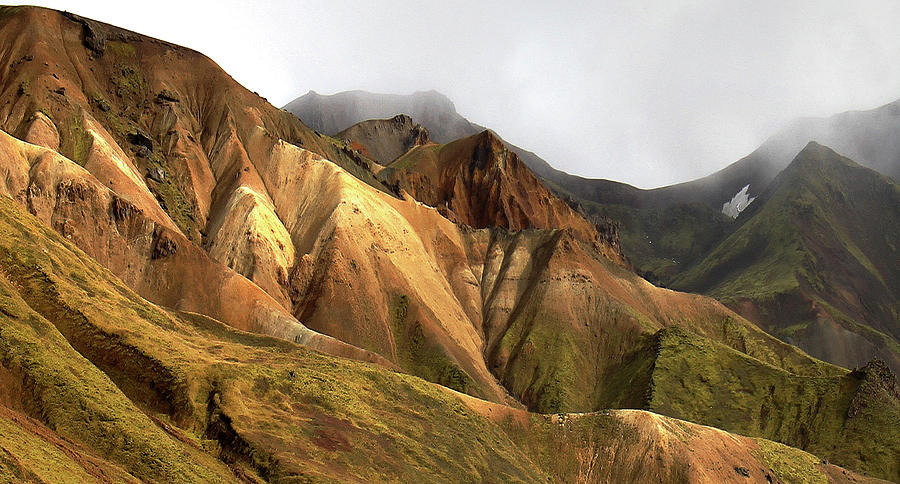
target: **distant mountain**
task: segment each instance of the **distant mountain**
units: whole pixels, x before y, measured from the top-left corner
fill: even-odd
[[[349,144],[351,149],[358,150],[365,156],[385,166],[414,147],[430,143],[430,135],[426,129],[412,120],[408,115],[399,114],[389,119],[372,119],[360,122],[336,134],[335,137]]]
[[[406,118],[387,136],[360,129],[373,143],[367,151],[315,130],[241,86],[213,62],[195,51],[72,14],[34,7],[0,7],[0,403],[0,482],[44,481],[260,482],[373,481],[469,482],[772,481],[844,479],[845,471],[823,463],[823,458],[878,476],[900,480],[900,395],[894,375],[878,360],[854,371],[825,363],[768,334],[711,297],[657,288],[623,266],[610,239],[590,236],[596,228],[547,188],[490,131],[449,143],[417,145],[385,167],[362,153],[387,159],[405,148],[416,127]]]
[[[454,104],[445,96],[433,90],[419,92],[409,95],[379,94],[362,91],[353,91],[343,92],[332,95],[321,95],[312,91],[288,103],[284,108],[298,117],[308,126],[324,134],[333,135],[355,124],[365,120],[389,118],[399,114],[405,114],[426,128],[434,142],[443,143],[475,134],[486,129],[468,121],[456,112]]]
[[[390,118],[398,114],[405,114],[427,129],[432,140],[438,143],[447,143],[457,139],[474,135],[488,129],[466,119],[457,112],[453,103],[445,95],[432,90],[418,92],[408,95],[382,94],[363,91],[349,91],[328,95],[322,95],[312,91],[288,103],[284,108],[298,117],[307,125],[323,134],[334,135],[359,122],[374,119]],[[507,146],[518,155],[533,172],[542,177],[553,170],[548,163],[533,153],[504,141]]]
[[[818,357],[848,367],[859,366],[876,356],[885,359],[895,370],[900,369],[900,205],[900,187],[890,178],[863,167],[819,144],[810,143],[737,220],[739,227],[697,264],[673,280],[672,285],[680,289],[712,295],[773,333]]]

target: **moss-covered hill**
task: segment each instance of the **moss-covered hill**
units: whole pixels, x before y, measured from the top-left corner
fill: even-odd
[[[454,394],[422,380],[374,366],[319,354],[277,339],[238,331],[201,315],[168,311],[142,300],[106,270],[11,201],[0,196],[0,449],[0,480],[7,482],[127,482],[136,480],[166,482],[366,482],[394,480],[424,482],[606,482],[628,480],[743,482],[745,473],[756,481],[786,479],[801,475],[826,483],[831,469],[803,451],[770,452],[772,445],[644,412],[620,412],[548,418]]]
[[[676,288],[712,295],[776,335],[818,357],[849,367],[860,366],[875,356],[882,358],[896,371],[900,366],[900,240],[900,188],[893,180],[861,166],[821,145],[810,143],[760,197],[736,220],[741,226],[703,259],[672,282]]]

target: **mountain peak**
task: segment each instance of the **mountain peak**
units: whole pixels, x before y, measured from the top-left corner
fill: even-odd
[[[329,95],[321,95],[311,91],[287,104],[284,108],[294,114],[310,127],[325,134],[334,135],[362,121],[376,119],[388,119],[399,114],[405,114],[426,128],[433,139],[439,143],[445,143],[477,133],[485,129],[468,121],[458,113],[452,101],[445,95],[433,89],[404,95],[394,94],[374,93],[360,90],[341,92]]]
[[[407,114],[399,114],[389,119],[375,119],[362,121],[338,133],[336,137],[345,141],[351,149],[358,150],[364,155],[383,165],[387,165],[414,147],[430,143],[428,130],[417,123]]]
[[[814,141],[809,141],[805,147],[795,156],[793,160],[783,172],[789,174],[797,171],[808,172],[811,170],[819,170],[827,168],[844,167],[849,167],[864,168],[854,161],[842,155],[831,148]]]

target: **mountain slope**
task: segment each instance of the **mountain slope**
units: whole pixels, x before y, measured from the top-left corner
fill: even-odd
[[[367,157],[383,165],[388,164],[414,147],[430,143],[429,135],[426,129],[414,122],[408,115],[398,115],[388,119],[373,119],[360,122],[336,134],[335,137],[349,142],[351,148],[359,150]]]
[[[10,259],[6,275],[25,267],[12,286],[29,307],[54,325],[61,307],[41,305],[63,287],[71,307],[107,304],[85,318],[108,333],[130,328],[129,354],[150,355],[133,363],[100,346],[63,333],[65,340],[112,380],[122,394],[223,447],[226,460],[264,478],[310,474],[338,479],[383,480],[391,475],[410,476],[427,465],[443,480],[462,474],[476,481],[495,469],[506,480],[540,481],[542,471],[499,433],[474,448],[466,437],[479,434],[483,420],[453,417],[460,407],[442,389],[408,376],[306,352],[295,343],[405,371],[456,390],[514,407],[544,412],[590,411],[608,407],[650,407],[688,398],[699,388],[676,383],[701,381],[710,368],[722,367],[731,381],[772,366],[806,392],[810,377],[842,382],[850,372],[816,360],[768,335],[711,298],[656,288],[621,265],[609,240],[583,236],[594,228],[550,193],[490,133],[439,148],[441,156],[409,164],[408,174],[428,176],[414,194],[426,199],[430,185],[458,179],[461,192],[449,199],[475,221],[481,216],[470,201],[477,193],[537,193],[544,204],[495,199],[506,220],[486,218],[482,228],[452,222],[444,213],[382,181],[378,165],[341,141],[318,134],[240,86],[206,58],[195,52],[85,19],[46,9],[0,9],[0,53],[6,61],[0,85],[0,110],[3,134],[4,192],[49,228],[33,229],[56,241],[51,230],[71,241],[142,296],[172,310],[161,316],[127,294],[137,318],[103,319],[119,307],[104,298],[110,281],[76,291],[81,273],[102,271],[96,265],[69,273],[57,267],[76,267],[69,258],[41,265]],[[683,374],[654,371],[661,332],[679,327],[690,341],[709,342],[743,364],[726,366],[703,351]],[[692,419],[711,422],[719,414],[763,401],[735,398],[734,387],[707,387],[710,408],[692,409]],[[822,438],[829,459],[865,438],[887,458],[894,457],[893,434],[873,431],[841,442],[831,433]],[[797,404],[775,411],[787,426],[803,423],[809,407]],[[385,437],[399,446],[385,458],[378,453]],[[875,429],[883,422],[863,413],[861,428]],[[131,456],[112,456],[108,449],[99,456],[122,466]],[[798,435],[776,436],[795,445],[805,445]],[[757,436],[769,436],[771,428],[746,427]],[[512,207],[528,207],[528,226]],[[39,371],[40,366],[17,365],[17,371]],[[30,233],[9,238],[45,241]],[[446,429],[459,438],[447,439],[434,429]],[[251,335],[237,330],[252,330],[280,339]],[[872,462],[871,472],[890,475]],[[431,162],[448,172],[430,171]],[[848,384],[841,399],[856,390]],[[24,220],[20,208],[10,218]]]
[[[379,173],[379,177],[406,190],[416,200],[443,209],[450,219],[476,228],[499,227],[515,230],[529,228],[570,229],[589,242],[597,236],[597,229],[543,186],[514,153],[506,149],[501,139],[488,130],[444,145],[423,146],[412,150],[395,160]],[[616,246],[614,227],[609,226],[605,243]],[[609,251],[610,258],[617,259],[619,255]]]
[[[744,479],[735,469],[744,467],[755,480],[788,478],[799,469],[825,480],[830,469],[800,450],[777,458],[764,450],[774,445],[638,411],[566,417],[563,426],[548,418],[454,394],[414,378],[377,367],[317,354],[285,341],[238,331],[201,315],[166,310],[144,301],[89,257],[6,198],[0,197],[0,392],[0,446],[0,476],[14,480],[26,479],[59,480],[63,475],[80,482],[155,480],[171,482],[362,481],[409,477],[424,482],[463,480],[517,482],[570,481],[581,476],[609,479],[659,475],[722,482]],[[579,458],[565,462],[547,457],[562,451],[576,452]],[[648,460],[646,445],[656,450],[656,458]]]
[[[326,152],[352,169],[361,170],[341,149],[236,84],[210,60],[188,49],[69,14],[36,8],[11,7],[0,10],[3,67],[0,71],[0,101],[3,184],[2,193],[13,198],[118,275],[140,294],[158,303],[219,318],[237,327],[302,341],[314,347],[344,355],[387,362],[377,356],[307,329],[277,300],[287,298],[274,289],[266,291],[213,259],[200,247],[223,213],[217,208],[256,180],[239,135],[259,129],[258,122],[284,132],[283,136]],[[264,278],[277,279],[260,273],[257,278],[265,290]],[[383,188],[369,172],[369,181]],[[27,144],[5,133],[18,134]]]
[[[849,367],[859,366],[875,356],[883,358],[895,369],[900,368],[900,269],[897,265],[900,234],[900,189],[891,179],[864,168],[820,145],[811,142],[772,183],[769,189],[739,219],[740,227],[699,263],[674,281],[676,287],[713,295],[777,335],[824,359]]]

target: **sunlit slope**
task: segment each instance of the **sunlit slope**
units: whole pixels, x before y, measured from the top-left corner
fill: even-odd
[[[763,452],[770,444],[642,412],[624,412],[550,419],[494,404],[456,396],[434,385],[378,367],[317,354],[288,342],[238,331],[202,315],[170,312],[146,302],[87,256],[5,198],[0,198],[0,386],[9,397],[0,402],[0,442],[6,452],[0,462],[0,475],[13,480],[36,479],[54,483],[64,476],[77,482],[127,481],[133,478],[171,482],[306,481],[318,482],[414,479],[420,482],[472,481],[485,482],[569,482],[580,477],[596,482],[642,477],[695,482],[745,482],[745,470],[754,482],[791,475],[797,468],[823,479],[827,470],[811,456],[798,452],[774,456]],[[573,460],[551,457],[572,450]]]

